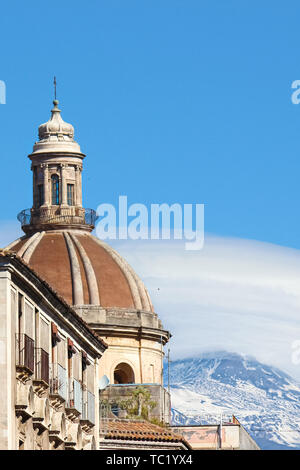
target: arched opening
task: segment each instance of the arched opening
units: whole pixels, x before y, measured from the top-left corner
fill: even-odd
[[[126,363],[121,363],[116,366],[116,367],[114,371],[114,383],[117,384],[127,384],[134,383],[135,381],[133,369]]]
[[[59,178],[57,174],[55,174],[51,176],[51,180],[52,198],[52,205],[59,205]]]

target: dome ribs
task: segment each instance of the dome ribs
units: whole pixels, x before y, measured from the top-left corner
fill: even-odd
[[[80,267],[81,278],[82,282],[83,290],[84,301],[84,305],[88,305],[90,302],[89,290],[85,270],[82,259],[79,252],[78,248],[73,242],[77,257]],[[70,236],[71,235],[71,231],[69,231]]]
[[[11,250],[17,253],[17,252],[26,241],[27,237],[27,235],[25,235],[21,237],[7,245],[4,249],[7,250]]]
[[[30,258],[29,265],[33,269],[44,279],[72,306],[72,291],[71,262],[65,239],[61,233],[53,232],[45,232],[44,236],[39,241]]]
[[[126,279],[130,289],[134,304],[134,307],[138,309],[142,309],[142,305],[137,285],[133,277],[129,271],[128,266],[124,259],[119,256],[117,252],[108,245],[104,243],[94,236],[93,238],[111,257],[112,257],[117,264],[121,270]]]
[[[153,311],[151,304],[148,299],[147,291],[143,283],[128,263],[118,254],[111,246],[107,244],[95,237],[92,238],[113,258],[120,268],[126,278],[131,290],[135,305],[135,308],[139,309],[143,309],[147,311]]]
[[[39,243],[43,237],[45,233],[44,231],[42,232],[38,232],[38,236],[33,240],[34,237],[31,237],[32,242],[28,247],[23,255],[23,258],[25,262],[29,263],[31,257],[34,251]]]
[[[90,233],[84,233],[78,230],[70,229],[66,230],[54,230],[40,231],[31,236],[22,237],[9,245],[11,250],[14,251],[63,296],[70,305],[82,306],[87,305],[100,306],[104,308],[126,308],[154,312],[150,297],[144,284],[129,264],[120,254],[107,244]]]
[[[40,233],[41,232],[36,232],[36,233],[27,239],[27,240],[18,251],[17,254],[19,256],[24,258],[24,254],[29,246],[37,239],[39,239]]]
[[[97,239],[89,234],[78,234],[76,236],[84,248],[93,266],[96,275],[101,301],[101,306],[105,307],[134,308],[134,302],[131,290],[126,277],[119,265],[111,255],[100,244],[96,243]]]
[[[70,236],[67,232],[64,232],[64,235],[69,254],[71,265],[71,273],[73,289],[73,305],[84,305],[83,288],[79,262],[77,256],[73,243]]]
[[[99,294],[98,285],[94,269],[90,260],[87,254],[82,245],[76,236],[71,234],[71,232],[68,232],[72,240],[76,246],[80,255],[84,268],[87,281],[88,288],[89,294],[89,301],[91,305],[98,305],[101,303]]]

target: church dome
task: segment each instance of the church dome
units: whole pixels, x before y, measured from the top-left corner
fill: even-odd
[[[80,147],[74,140],[74,127],[61,119],[61,112],[55,98],[50,120],[39,126],[39,141],[35,143],[33,151],[29,156],[32,162],[33,182],[33,207],[20,212],[18,218],[26,235],[10,244],[7,248],[15,252],[39,275],[46,281],[71,305],[75,307],[93,306],[92,310],[111,309],[119,309],[122,317],[122,308],[128,311],[154,313],[149,295],[143,283],[125,260],[108,245],[91,234],[97,218],[95,211],[82,207],[82,185],[81,174],[83,167],[82,161],[85,155],[80,152]]]
[[[100,306],[104,308],[118,308],[133,309],[154,312],[148,292],[143,283],[127,262],[111,247],[88,232],[72,230],[39,231],[30,236],[26,236],[11,243],[7,248],[15,252],[39,275],[46,281],[71,305],[77,306],[88,305]]]
[[[84,320],[106,343],[108,347],[99,364],[99,378],[106,375],[111,383],[131,383],[160,384],[162,379],[163,345],[169,341],[170,333],[164,329],[161,321],[154,311],[148,292],[140,278],[119,253],[91,233],[97,220],[97,213],[92,209],[84,208],[82,202],[82,176],[84,155],[74,137],[73,125],[63,122],[56,98],[50,120],[39,127],[39,141],[34,144],[33,152],[28,156],[31,161],[33,200],[32,207],[22,210],[17,216],[26,235],[12,243],[5,248],[14,252],[27,263],[32,270],[49,284]]]

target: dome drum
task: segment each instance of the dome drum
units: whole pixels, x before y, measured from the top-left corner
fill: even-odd
[[[110,336],[143,339],[147,339],[153,341],[160,342],[164,345],[169,341],[170,335],[168,331],[164,330],[161,322],[157,314],[153,312],[131,309],[104,308],[92,305],[90,306],[76,306],[75,310],[90,326],[95,331],[102,337]]]

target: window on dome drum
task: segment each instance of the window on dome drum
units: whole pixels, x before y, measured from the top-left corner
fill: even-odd
[[[67,184],[67,202],[69,206],[73,206],[74,204],[74,185],[72,184]]]
[[[60,194],[59,187],[59,178],[57,174],[55,174],[51,176],[52,197],[52,205],[59,205],[59,199]]]
[[[117,384],[124,384],[135,383],[135,379],[133,369],[126,363],[121,363],[116,366],[116,367],[114,371],[114,383]]]
[[[44,186],[43,184],[39,184],[37,189],[38,189],[37,193],[38,199],[38,207],[39,207],[44,204]]]

